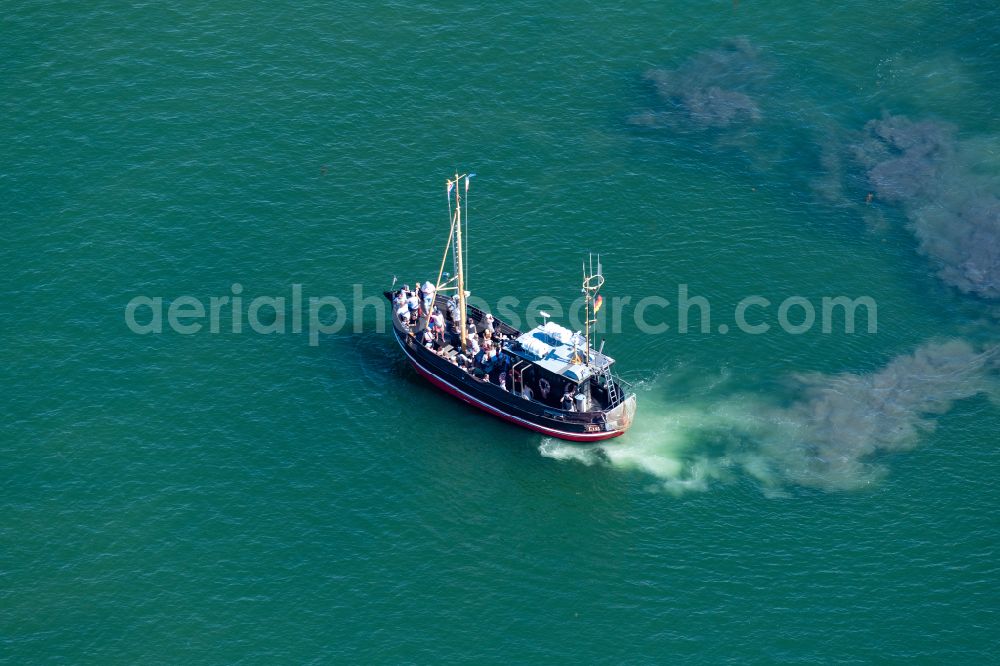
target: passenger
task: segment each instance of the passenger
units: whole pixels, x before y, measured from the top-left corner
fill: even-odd
[[[433,351],[435,346],[435,338],[433,333],[429,327],[424,329],[421,340],[425,347]]]
[[[511,362],[510,358],[507,354],[503,353],[503,348],[499,346],[497,353],[498,363],[498,367],[501,371],[505,373],[509,371],[511,366]]]
[[[435,339],[440,345],[444,345],[444,332],[445,334],[444,318],[439,309],[435,307],[430,320]]]
[[[412,295],[417,298],[418,308],[417,316],[420,316],[425,313],[419,309],[422,307],[423,301],[423,293],[422,284],[420,280],[415,281],[415,286]]]
[[[495,352],[491,350],[484,350],[484,359],[483,363],[485,371],[492,373],[496,365],[496,361]]]
[[[428,281],[425,281],[422,287],[423,305],[425,313],[430,312],[433,306],[436,291],[435,286]]]
[[[475,322],[470,317],[467,321],[467,332],[469,336],[478,336],[478,331]]]
[[[484,335],[488,335],[492,336],[494,332],[494,319],[492,313],[486,313],[484,320]]]
[[[566,411],[574,411],[574,401],[573,397],[572,386],[567,388],[567,392],[563,396],[561,402],[561,408]]]
[[[551,385],[544,377],[539,379],[539,393],[542,400],[547,400],[551,390]]]
[[[407,300],[407,303],[411,325],[415,324],[419,316],[420,300],[416,294],[411,292],[411,293]]]
[[[474,355],[480,351],[480,346],[478,340],[475,336],[470,336],[472,337],[467,338],[467,347],[470,353]]]
[[[393,298],[393,311],[403,324],[407,324],[409,320],[409,312],[407,302],[407,297],[404,290],[399,290]]]
[[[410,321],[409,310],[407,305],[404,300],[404,302],[402,305],[396,308],[395,313],[400,320],[403,324],[408,326]]]
[[[510,368],[510,361],[508,357],[500,351],[498,349],[494,361],[494,372],[497,377],[498,384],[505,386],[506,378]]]

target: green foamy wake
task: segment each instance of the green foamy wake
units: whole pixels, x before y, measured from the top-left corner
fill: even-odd
[[[714,484],[729,482],[742,476],[752,478],[767,495],[780,495],[791,486],[810,487],[830,491],[856,490],[873,484],[887,472],[878,454],[912,449],[956,401],[984,393],[995,394],[996,347],[981,351],[962,339],[927,343],[912,352],[895,357],[877,372],[797,375],[791,378],[789,396],[756,397],[719,387],[700,404],[669,403],[664,397],[670,393],[669,381],[661,378],[642,390],[637,420],[627,435],[610,443],[585,447],[545,439],[540,449],[544,456],[641,471],[656,479],[656,488],[673,493],[709,490]]]

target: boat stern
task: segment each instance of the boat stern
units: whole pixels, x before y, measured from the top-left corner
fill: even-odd
[[[636,398],[635,394],[629,394],[623,402],[613,409],[607,412],[605,426],[606,431],[618,431],[618,434],[622,434],[631,426],[636,410]]]

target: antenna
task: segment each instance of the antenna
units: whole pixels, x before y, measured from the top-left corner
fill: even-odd
[[[594,272],[594,262],[593,253],[589,253],[590,272],[587,271],[587,261],[583,261],[583,274],[582,289],[585,306],[585,328],[587,365],[591,363],[591,325],[597,323],[596,310],[599,305],[595,300],[604,281],[601,271],[600,259],[598,254],[598,272]]]

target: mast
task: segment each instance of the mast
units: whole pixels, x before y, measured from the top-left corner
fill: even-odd
[[[582,262],[582,270],[583,284],[582,291],[584,295],[585,305],[585,330],[586,348],[585,352],[588,365],[589,363],[589,350],[590,344],[589,340],[590,318],[590,295],[587,287],[588,287],[586,266],[585,262]]]
[[[457,262],[457,283],[459,300],[461,349],[464,353],[467,349],[467,319],[464,272],[462,238],[461,198],[459,184],[461,178],[456,172],[454,181],[450,182],[449,187],[454,187],[456,207],[452,224],[455,230],[455,255]]]

